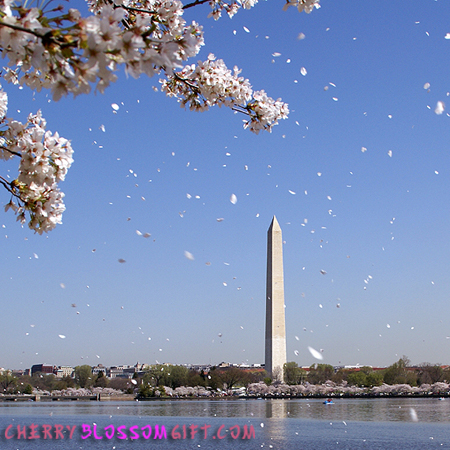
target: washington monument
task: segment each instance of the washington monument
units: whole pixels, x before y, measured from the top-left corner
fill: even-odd
[[[286,339],[285,326],[284,293],[283,261],[282,252],[282,232],[276,217],[274,216],[268,231],[267,260],[266,297],[266,321],[265,344],[265,369],[274,378],[283,378],[283,367],[286,362]]]

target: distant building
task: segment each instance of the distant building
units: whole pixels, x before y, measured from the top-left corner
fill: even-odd
[[[56,375],[57,373],[57,368],[58,367],[49,365],[43,364],[36,364],[31,367],[31,376],[32,376],[37,373],[48,374],[52,374]]]
[[[222,362],[216,366],[219,368],[227,368],[232,366],[232,364],[230,364],[232,363]]]
[[[70,366],[59,366],[57,369],[56,373],[56,377],[59,378],[69,377],[73,378],[74,376],[74,368]]]
[[[97,375],[102,371],[104,376],[107,376],[107,369],[103,364],[99,364],[96,366],[92,367],[92,374],[95,376],[99,376]]]
[[[211,369],[211,365],[209,364],[203,364],[205,365],[197,364],[184,364],[185,367],[190,370],[195,370],[193,371],[199,372],[203,371],[204,373],[208,373],[210,370]]]
[[[30,369],[14,369],[16,370],[12,370],[12,375],[16,377],[18,377],[30,375]]]
[[[131,379],[136,371],[135,367],[131,367],[127,365],[123,365],[119,366],[112,366],[108,369],[106,373],[107,377],[112,378],[110,379],[116,378],[120,378]]]

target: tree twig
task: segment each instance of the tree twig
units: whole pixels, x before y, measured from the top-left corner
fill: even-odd
[[[14,196],[20,200],[22,200],[20,196],[16,191],[11,185],[11,182],[9,182],[4,178],[1,175],[0,178],[0,184],[2,184],[8,192],[9,192]]]
[[[184,5],[183,4],[183,9],[187,9],[195,6],[209,2],[211,0],[195,0],[194,2]]]
[[[41,39],[44,39],[46,35],[47,34],[42,34],[33,30],[27,28],[12,24],[5,23],[2,21],[0,21],[0,26],[4,26],[15,30],[25,32],[33,35]]]
[[[7,151],[12,154],[19,157],[22,157],[22,155],[18,152],[13,151],[9,149],[6,147],[0,147],[5,151]]]

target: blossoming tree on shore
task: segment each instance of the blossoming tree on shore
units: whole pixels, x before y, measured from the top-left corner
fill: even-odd
[[[143,74],[161,77],[162,91],[193,111],[204,111],[215,105],[225,106],[248,116],[243,126],[256,134],[263,129],[268,131],[289,113],[287,104],[271,98],[263,90],[254,92],[248,79],[239,76],[240,71],[236,66],[232,71],[219,59],[210,54],[206,61],[183,66],[184,62],[197,55],[204,44],[202,27],[195,22],[187,24],[183,17],[183,10],[208,2],[211,8],[209,16],[217,20],[225,12],[231,17],[242,7],[249,10],[258,0],[198,0],[184,5],[178,0],[93,0],[89,2],[90,16],[84,18],[77,9],[58,6],[43,2],[41,6],[31,8],[26,1],[0,0],[0,47],[7,64],[0,76],[13,85],[27,86],[35,91],[50,90],[55,101],[67,95],[89,94],[94,89],[102,93],[117,77],[116,72],[121,65],[128,74],[136,78]],[[7,109],[7,93],[0,88],[0,159],[7,160],[20,158],[18,176],[14,179],[0,175],[0,184],[9,192],[11,199],[4,210],[12,209],[21,223],[26,222],[29,214],[29,227],[39,234],[50,231],[61,222],[65,206],[58,182],[63,181],[73,161],[70,141],[46,130],[46,122],[40,111],[29,115],[25,124],[6,117]],[[294,6],[308,13],[319,4],[319,0],[288,0],[284,7]]]

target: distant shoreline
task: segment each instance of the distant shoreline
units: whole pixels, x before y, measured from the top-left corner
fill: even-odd
[[[318,399],[326,399],[330,398],[334,400],[345,399],[362,399],[373,398],[377,399],[404,398],[416,398],[445,399],[450,398],[450,393],[440,394],[414,394],[410,393],[382,394],[367,394],[341,395],[309,395],[305,396],[299,395],[272,395],[258,396],[254,395],[226,396],[208,396],[186,397],[179,397],[171,396],[140,398],[133,394],[126,394],[119,396],[98,395],[90,396],[59,396],[43,395],[39,396],[33,395],[20,395],[0,396],[0,403],[19,402],[39,403],[66,402],[87,402],[96,401],[105,402],[130,401],[145,402],[149,401],[198,400],[219,400],[223,401],[244,400],[288,399],[286,400],[297,399],[309,400]]]

